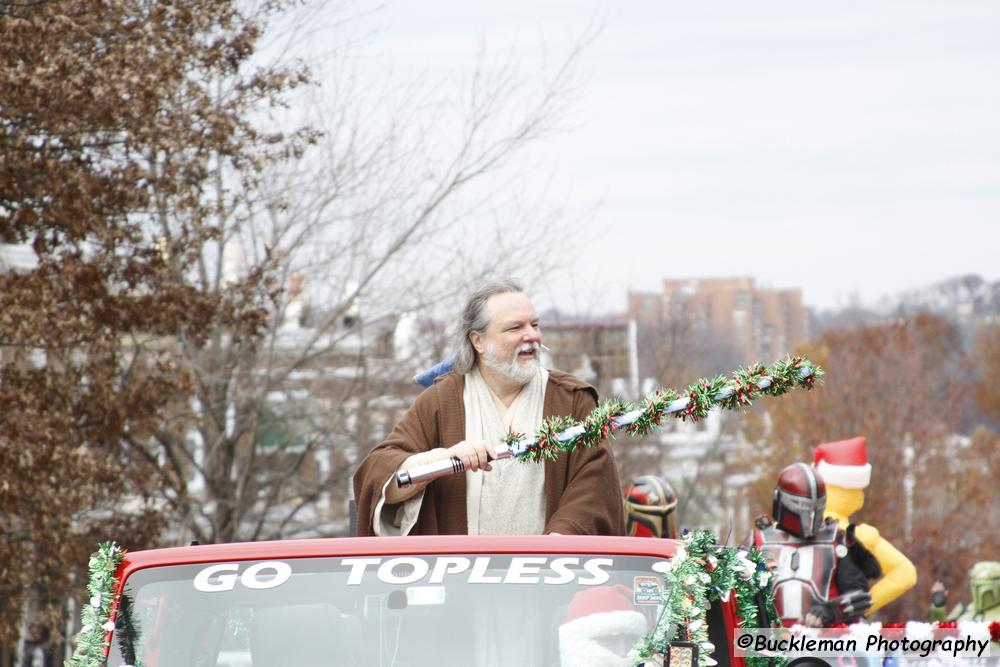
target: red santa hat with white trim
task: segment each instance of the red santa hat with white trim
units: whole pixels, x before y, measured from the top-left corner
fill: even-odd
[[[863,489],[869,485],[871,477],[871,466],[867,458],[866,437],[859,436],[844,440],[819,444],[814,449],[814,460],[813,464],[828,485],[854,489]]]
[[[636,642],[646,631],[647,626],[645,616],[635,608],[631,589],[621,585],[611,585],[587,589],[577,593],[570,602],[567,612],[567,621],[559,627],[561,667],[611,667],[631,663],[602,645],[598,640],[602,636],[620,635],[633,636]]]

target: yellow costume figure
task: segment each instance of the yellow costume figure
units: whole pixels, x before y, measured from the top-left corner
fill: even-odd
[[[864,502],[864,489],[870,484],[871,466],[867,460],[866,437],[857,437],[846,440],[820,444],[814,448],[814,465],[826,481],[827,499],[825,517],[836,519],[841,528],[848,530],[850,516],[862,509]],[[911,561],[887,540],[882,538],[875,527],[864,523],[855,525],[854,535],[877,560],[883,575],[871,586],[872,607],[866,612],[868,616],[893,601],[916,584],[916,570]]]

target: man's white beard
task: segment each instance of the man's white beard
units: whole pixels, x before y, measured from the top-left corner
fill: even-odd
[[[503,360],[492,345],[487,344],[482,355],[482,362],[495,372],[520,385],[526,385],[534,378],[538,371],[539,365],[540,343],[525,343],[516,348],[511,359]],[[523,365],[519,361],[519,352],[533,350],[535,354],[531,361]]]

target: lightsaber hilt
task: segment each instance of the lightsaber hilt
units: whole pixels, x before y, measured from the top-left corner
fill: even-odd
[[[465,471],[465,466],[458,457],[452,457],[416,467],[408,470],[400,470],[396,472],[396,480],[399,488],[406,488],[412,485],[430,481],[436,478]],[[504,443],[496,445],[494,455],[490,461],[513,458],[513,449],[508,445]]]

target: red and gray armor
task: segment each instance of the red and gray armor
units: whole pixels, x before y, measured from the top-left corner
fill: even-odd
[[[780,474],[773,493],[773,524],[759,523],[752,540],[772,565],[776,609],[783,625],[788,626],[803,622],[810,612],[824,623],[856,620],[872,605],[866,579],[858,564],[850,557],[847,536],[834,520],[824,522],[822,518],[826,500],[825,485],[820,475],[810,466],[800,463],[787,466]]]
[[[773,526],[755,532],[755,543],[769,561],[774,563],[774,590],[776,607],[783,625],[798,624],[815,605],[827,603],[838,596],[834,574],[840,557],[847,554],[842,532],[834,521],[822,525],[815,537],[807,538],[797,536]],[[842,555],[838,557],[838,547]]]
[[[817,534],[822,525],[826,502],[825,484],[821,476],[811,467],[803,463],[797,463],[784,468],[780,473],[773,492],[772,514],[777,526],[785,531],[803,538],[810,538]]]

